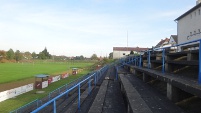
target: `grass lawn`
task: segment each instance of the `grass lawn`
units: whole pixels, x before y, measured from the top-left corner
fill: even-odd
[[[46,64],[35,63],[34,65],[32,64],[0,64],[0,76],[1,78],[2,76],[4,80],[1,79],[0,81],[1,83],[13,81],[17,79],[22,79],[30,77],[33,77],[33,75],[44,73],[50,74],[55,73],[63,72],[66,70],[67,72],[67,64],[65,63],[44,63]],[[85,69],[85,70],[74,76],[74,75],[67,78],[51,84],[46,88],[41,90],[45,91],[45,93],[41,94],[35,94],[36,90],[26,93],[16,97],[16,98],[9,99],[0,103],[0,113],[7,113],[20,107],[36,99],[38,99],[43,98],[43,97],[48,95],[49,93],[50,92],[56,89],[61,86],[66,84],[86,74],[92,71],[88,69]],[[85,67],[92,65],[94,63],[75,63],[71,65],[70,66],[70,63],[68,68],[75,67],[80,67],[78,68]],[[7,77],[4,77],[5,75],[11,75]],[[8,73],[9,71],[10,73],[10,74]]]
[[[5,83],[11,82],[14,81],[22,80],[28,78],[34,77],[34,75],[41,74],[50,74],[48,75],[57,74],[61,74],[62,72],[66,72],[73,67],[81,68],[89,66],[95,63],[85,62],[62,62],[36,62],[34,63],[0,63],[0,84]]]

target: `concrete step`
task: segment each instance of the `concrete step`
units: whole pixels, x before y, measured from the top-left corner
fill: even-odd
[[[74,102],[69,108],[69,110],[68,108],[65,112],[63,111],[62,113],[75,113],[78,109],[78,97]],[[87,87],[84,92],[80,95],[80,105],[82,105],[82,104],[87,97],[90,96],[89,93],[88,89],[89,90]],[[93,91],[94,87],[93,85],[91,88],[91,91]]]
[[[127,75],[119,74],[119,76],[121,83],[121,87],[122,91],[125,95],[127,100],[128,105],[128,109],[127,112],[131,113],[129,112],[144,113],[153,113],[150,108],[149,108],[145,102],[141,97],[139,93],[137,91],[129,81],[127,78],[124,77]]]
[[[139,79],[135,76],[131,74],[129,75],[123,75],[124,79],[127,79],[127,82],[130,82],[136,91],[139,95],[136,96],[141,96],[137,98],[141,98],[143,99],[145,103],[153,113],[184,113],[184,111],[182,110],[169,100],[158,92],[155,88],[151,87],[147,84],[146,84],[141,80]]]
[[[105,97],[107,89],[108,81],[109,80],[104,80],[101,86],[100,87],[98,94],[97,94],[95,99],[91,107],[90,108],[88,113],[102,113],[102,110]]]

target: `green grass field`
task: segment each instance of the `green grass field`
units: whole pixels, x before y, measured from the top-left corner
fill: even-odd
[[[9,82],[16,81],[24,79],[33,77],[38,74],[47,74],[51,75],[56,74],[62,74],[60,73],[65,72],[73,67],[76,67],[81,68],[89,66],[93,64],[92,62],[73,62],[75,63],[70,62],[66,63],[68,62],[61,63],[63,62],[36,62],[34,63],[0,63],[0,84]]]
[[[39,63],[39,62],[34,64],[26,63],[23,64],[21,63],[14,64],[16,63],[10,63],[0,64],[0,77],[4,80],[0,79],[0,83],[10,82],[15,81],[20,79],[24,79],[32,77],[37,74],[44,74],[44,73],[48,74],[52,74],[61,73],[71,69],[73,67],[75,67],[82,68],[91,66],[95,63],[84,62],[64,63]],[[16,97],[16,98],[9,99],[0,103],[0,113],[9,113],[9,112],[18,108],[36,99],[38,99],[42,98],[46,96],[52,91],[80,77],[84,75],[85,75],[91,71],[90,68],[88,68],[86,69],[78,74],[79,75],[74,75],[67,78],[51,84],[46,88],[41,90],[45,91],[45,93],[41,94],[35,94],[36,90],[34,90]]]

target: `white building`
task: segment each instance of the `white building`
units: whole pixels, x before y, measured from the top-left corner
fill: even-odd
[[[179,44],[191,41],[198,39],[201,39],[201,0],[199,0],[196,2],[196,6],[195,6],[180,16],[176,19],[175,20],[177,23],[177,28],[178,44]]]
[[[177,35],[171,35],[170,37],[169,44],[171,44],[171,46],[174,45],[178,44],[178,39]]]
[[[169,44],[169,40],[171,39],[167,38],[164,38],[166,39],[161,39],[161,41],[154,47],[157,48],[168,47],[172,45]]]
[[[144,48],[134,47],[113,47],[113,59],[117,59],[127,56],[125,55],[129,55],[131,51],[132,51],[135,53],[133,54],[138,53],[142,51],[148,50],[148,48]]]

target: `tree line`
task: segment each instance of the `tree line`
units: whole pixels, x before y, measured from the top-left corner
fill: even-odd
[[[34,52],[30,53],[29,51],[25,52],[21,52],[18,50],[17,49],[14,53],[13,49],[9,49],[8,51],[0,50],[0,62],[13,61],[13,62],[17,61],[17,62],[21,60],[25,60],[36,59],[51,59],[52,55],[48,53],[50,52],[47,51],[47,48],[45,48],[45,49],[37,54]]]
[[[9,49],[8,51],[0,50],[0,63],[9,62],[18,62],[22,60],[31,60],[38,59],[42,60],[51,59],[55,61],[73,60],[99,60],[104,59],[100,57],[100,58],[95,54],[91,54],[93,55],[89,58],[84,57],[83,55],[72,57],[67,57],[62,55],[62,56],[51,55],[48,51],[46,47],[45,49],[37,54],[38,53],[32,52],[32,53],[28,51],[24,52],[22,52],[18,50],[17,49],[14,53],[13,49]],[[112,59],[113,55],[111,52],[109,55],[109,59]]]

